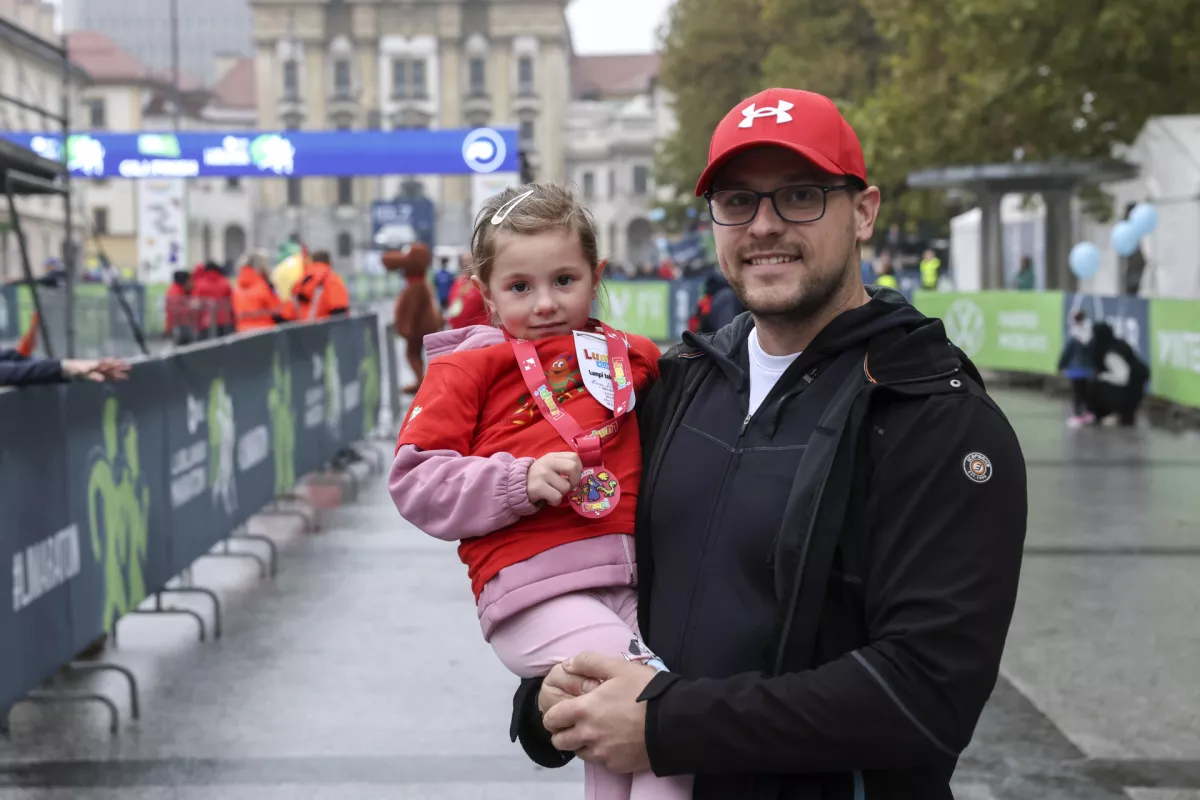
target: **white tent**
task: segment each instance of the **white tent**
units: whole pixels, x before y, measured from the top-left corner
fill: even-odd
[[[1159,223],[1156,230],[1142,241],[1142,250],[1147,263],[1139,294],[1150,297],[1200,298],[1200,115],[1151,117],[1133,144],[1119,156],[1141,167],[1138,179],[1103,186],[1114,198],[1114,222],[1123,219],[1128,204],[1146,201],[1153,203],[1159,211]],[[1104,255],[1101,272],[1084,286],[1085,290],[1102,293],[1117,293],[1121,291],[1119,271],[1120,260],[1109,241],[1113,222],[1103,225],[1081,218],[1080,239],[1094,242]]]

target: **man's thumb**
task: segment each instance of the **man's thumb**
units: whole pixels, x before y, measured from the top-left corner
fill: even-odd
[[[590,652],[586,652],[568,660],[563,666],[566,671],[576,676],[590,678],[600,681],[606,680],[614,676],[616,670],[614,664],[619,665],[626,662],[615,658]]]

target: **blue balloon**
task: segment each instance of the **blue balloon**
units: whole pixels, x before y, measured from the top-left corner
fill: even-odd
[[[1157,227],[1159,215],[1157,209],[1151,203],[1139,203],[1133,209],[1128,220],[1133,226],[1140,236],[1146,236],[1153,232]]]
[[[1138,231],[1130,221],[1122,221],[1114,225],[1111,235],[1111,244],[1119,255],[1123,257],[1129,257],[1136,252],[1141,237]]]
[[[1076,277],[1082,280],[1088,280],[1099,271],[1101,258],[1098,248],[1090,242],[1079,242],[1071,249],[1069,257],[1069,265]]]

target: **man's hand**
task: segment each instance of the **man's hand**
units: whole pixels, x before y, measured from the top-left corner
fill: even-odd
[[[545,455],[538,459],[530,466],[527,476],[527,494],[530,502],[537,504],[560,505],[564,497],[580,483],[582,464],[579,455],[574,452],[558,452]]]
[[[554,692],[577,688],[586,693],[581,696],[556,699],[543,716],[543,725],[553,734],[552,743],[560,751],[573,751],[586,761],[598,764],[613,773],[628,773],[644,771],[650,767],[645,741],[646,706],[636,700],[656,673],[655,668],[616,657],[585,653],[562,663],[563,670],[569,676],[582,680],[576,684],[556,680]],[[539,708],[543,701],[539,695]]]
[[[64,374],[72,378],[81,378],[96,382],[102,382],[106,380],[123,380],[127,378],[130,368],[128,364],[116,359],[90,360],[71,359],[66,359],[61,362]]]
[[[597,681],[569,674],[565,671],[562,662],[554,666],[543,681],[538,697],[538,706],[540,713],[544,716],[549,710],[560,702],[580,695],[599,685]],[[585,684],[589,684],[591,688],[585,688]]]

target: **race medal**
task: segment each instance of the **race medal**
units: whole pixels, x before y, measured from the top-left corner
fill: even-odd
[[[614,510],[621,497],[619,482],[602,464],[599,468],[587,467],[582,470],[580,487],[569,499],[576,512],[585,517],[598,518],[606,516]]]
[[[548,386],[547,378],[534,345],[528,340],[509,339],[524,380],[532,398],[544,417],[567,443],[579,454],[583,468],[579,486],[568,498],[573,509],[586,518],[603,518],[615,509],[621,497],[619,482],[615,475],[604,467],[602,457],[602,441],[618,431],[623,417],[633,406],[633,384],[627,341],[623,335],[600,322],[605,337],[591,337],[597,341],[595,354],[600,355],[600,344],[606,345],[604,354],[607,359],[611,401],[607,403],[588,385],[588,391],[615,414],[613,420],[599,429],[588,432],[559,404]],[[585,361],[580,357],[581,375],[585,374]],[[578,333],[576,333],[577,353],[581,351]]]

